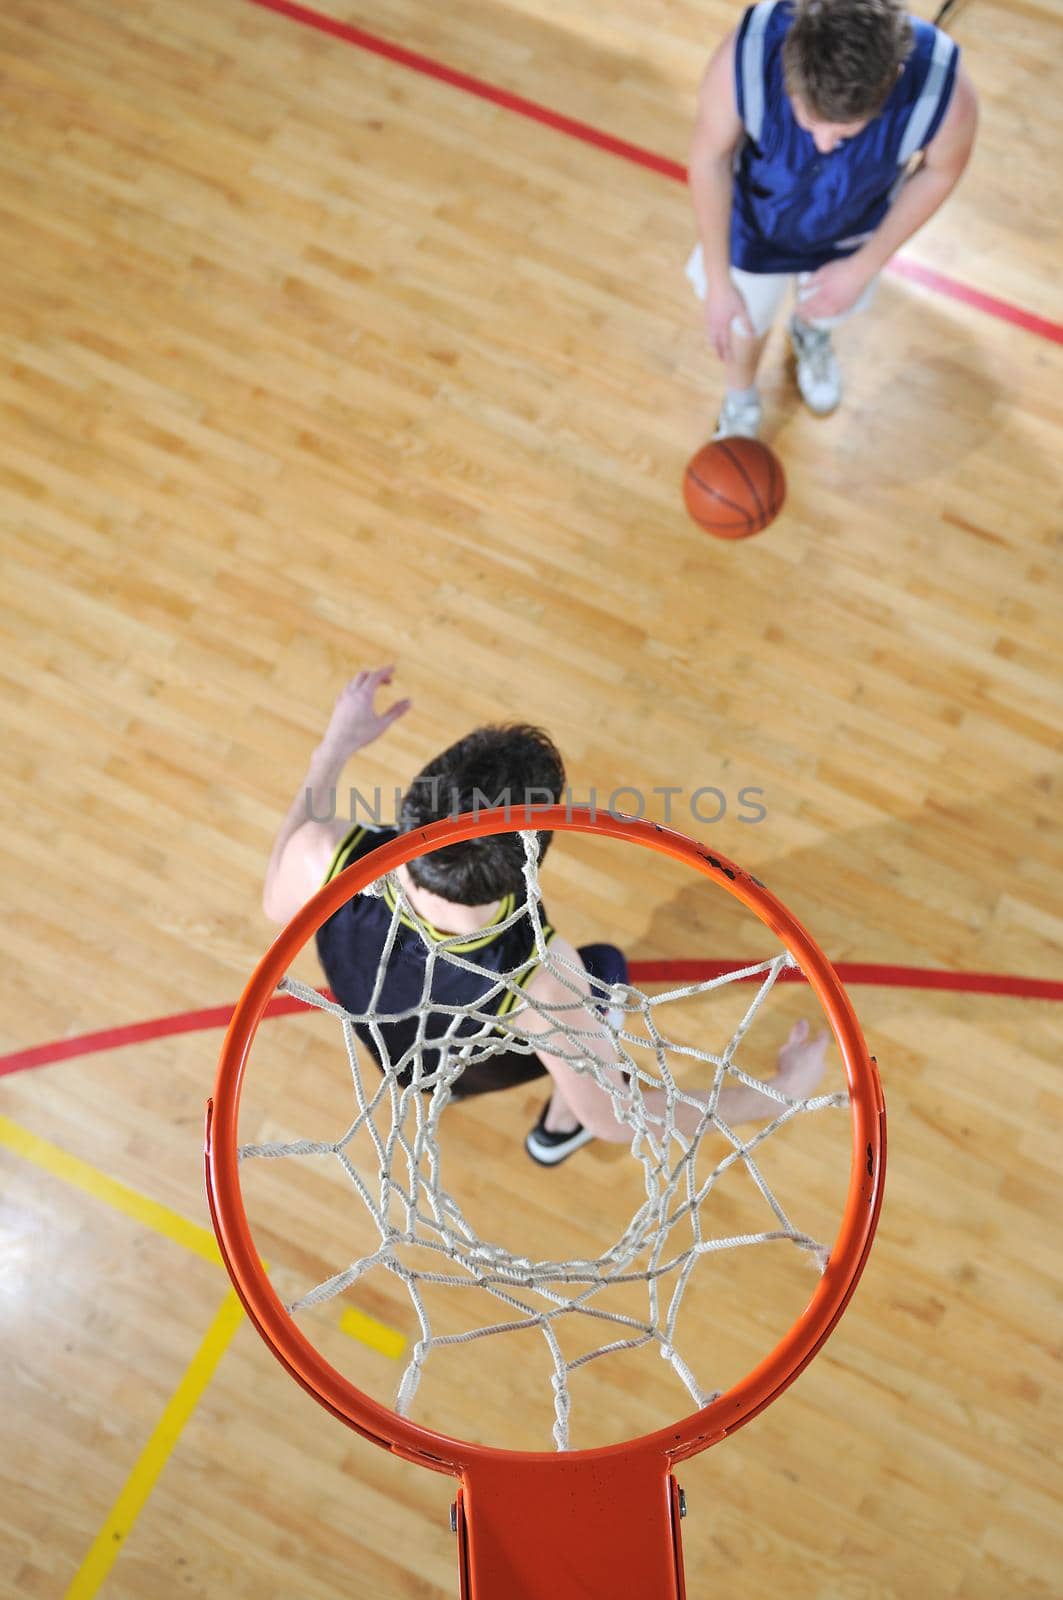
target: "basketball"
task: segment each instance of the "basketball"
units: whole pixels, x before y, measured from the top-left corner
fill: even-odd
[[[686,507],[693,520],[713,535],[726,539],[741,539],[760,532],[774,520],[782,506],[785,496],[785,477],[781,464],[769,447],[758,440],[735,436],[713,441],[702,447],[691,459],[686,468],[683,490]]]

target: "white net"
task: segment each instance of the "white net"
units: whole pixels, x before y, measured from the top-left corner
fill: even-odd
[[[798,1117],[849,1104],[844,1092],[794,1098],[743,1066],[750,1031],[785,968],[797,965],[787,951],[720,977],[648,995],[631,983],[607,986],[557,954],[543,920],[538,883],[538,835],[524,832],[526,900],[491,930],[496,935],[524,920],[531,925],[538,967],[552,975],[566,1000],[545,1003],[528,989],[528,957],[509,970],[489,974],[460,950],[468,935],[442,938],[420,918],[395,873],[363,889],[365,895],[389,894],[390,920],[369,1006],[355,1013],[289,976],[279,987],[334,1020],[343,1039],[353,1096],[349,1123],[334,1140],[300,1138],[241,1145],[240,1162],[287,1159],[337,1164],[372,1222],[378,1245],[299,1294],[287,1307],[294,1315],[351,1290],[372,1272],[387,1272],[404,1285],[420,1330],[399,1382],[395,1409],[409,1415],[426,1362],[435,1351],[519,1331],[538,1331],[546,1345],[553,1394],[553,1438],[557,1450],[570,1449],[571,1379],[575,1370],[612,1353],[655,1346],[696,1406],[706,1405],[718,1393],[676,1345],[680,1310],[694,1271],[705,1258],[767,1244],[790,1246],[823,1271],[829,1248],[795,1223],[763,1169],[763,1148]],[[444,1181],[439,1127],[464,1071],[502,1055],[548,1053],[596,1080],[630,1138],[630,1155],[640,1168],[640,1204],[619,1234],[596,1258],[538,1259],[478,1233]],[[750,999],[719,1049],[669,1035],[668,1009],[738,982],[750,983]],[[713,1232],[701,1211],[721,1180],[734,1172],[747,1174],[760,1198],[761,1227]],[[380,1000],[400,929],[414,929],[425,947],[420,1000],[403,1011],[383,1010]],[[499,1314],[458,1331],[433,1332],[429,1291],[432,1285],[491,1296]],[[759,1125],[740,1131],[723,1116],[727,1085],[743,1085],[765,1097]],[[479,998],[467,1005],[440,1001],[440,964],[474,975]],[[588,1348],[566,1353],[561,1329],[575,1319],[594,1332]],[[640,1290],[639,1313],[609,1303],[612,1290]],[[587,1026],[572,1026],[573,1007],[582,1004]],[[698,1077],[697,1090],[682,1087],[676,1075]],[[397,1024],[408,1043],[392,1052]],[[522,1034],[533,1013],[537,1032]]]

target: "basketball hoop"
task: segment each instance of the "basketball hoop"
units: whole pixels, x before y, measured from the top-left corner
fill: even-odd
[[[206,1119],[206,1180],[212,1218],[226,1266],[250,1318],[290,1375],[334,1415],[366,1438],[406,1459],[460,1479],[455,1516],[462,1600],[585,1600],[589,1596],[631,1596],[635,1600],[682,1600],[685,1593],[679,1529],[682,1498],[672,1471],[678,1463],[734,1432],[778,1397],[820,1349],[848,1304],[870,1250],[881,1204],[885,1153],[885,1112],[878,1075],[849,1000],[831,965],[804,928],[758,880],[705,846],[656,824],[570,806],[519,806],[449,819],[390,840],[325,885],[282,931],[255,970],[235,1010],[225,1039]],[[322,925],[353,897],[379,885],[410,859],[483,835],[523,832],[533,875],[536,851],[530,829],[598,835],[656,851],[685,864],[741,902],[783,945],[785,964],[799,967],[827,1017],[844,1066],[851,1124],[850,1176],[841,1222],[812,1295],[787,1333],[745,1378],[672,1424],[622,1443],[558,1453],[510,1450],[469,1442],[424,1427],[359,1390],[320,1354],[274,1291],[254,1245],[240,1184],[238,1126],[242,1082],[258,1026],[296,956]]]

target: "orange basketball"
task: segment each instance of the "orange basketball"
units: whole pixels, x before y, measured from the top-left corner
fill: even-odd
[[[781,464],[771,450],[758,440],[741,437],[729,437],[706,444],[692,458],[686,468],[683,488],[685,504],[690,515],[700,526],[721,539],[740,539],[758,533],[774,520],[782,506],[785,496],[785,477]]]

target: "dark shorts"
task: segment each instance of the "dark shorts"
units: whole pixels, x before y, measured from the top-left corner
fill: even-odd
[[[454,1098],[464,1098],[514,1087],[546,1075],[547,1070],[537,1055],[507,1050],[485,1062],[469,1065],[455,1083],[452,1092]],[[597,943],[579,947],[578,952],[589,975],[603,984],[610,986],[628,981],[627,959],[618,948],[609,944]]]

